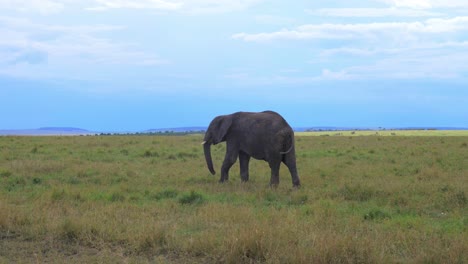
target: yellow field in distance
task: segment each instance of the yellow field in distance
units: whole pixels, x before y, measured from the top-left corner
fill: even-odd
[[[323,131],[301,132],[294,133],[298,136],[468,136],[468,130],[358,130],[354,131]]]

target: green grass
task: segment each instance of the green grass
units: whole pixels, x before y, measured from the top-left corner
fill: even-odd
[[[0,263],[62,262],[83,263],[268,263],[466,263],[468,248],[468,136],[436,136],[414,137],[398,135],[396,136],[352,136],[308,137],[300,133],[296,140],[297,164],[302,183],[302,189],[294,190],[286,167],[282,166],[280,174],[281,183],[277,189],[269,189],[269,168],[266,162],[251,160],[249,183],[240,182],[238,163],[232,166],[229,183],[222,184],[207,171],[201,146],[202,135],[176,136],[46,137],[0,137]],[[226,147],[221,144],[212,147],[213,159],[218,173]]]

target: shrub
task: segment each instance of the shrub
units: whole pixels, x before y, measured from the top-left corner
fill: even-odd
[[[154,195],[154,199],[158,200],[174,198],[178,195],[178,192],[176,190],[170,189],[166,189]]]
[[[175,155],[171,154],[167,156],[166,159],[169,160],[177,160],[177,157]]]
[[[190,158],[197,158],[198,156],[197,154],[193,153],[180,152],[177,154],[177,158],[181,159]]]
[[[65,190],[61,189],[63,190],[53,190],[52,195],[51,193],[51,198],[53,201],[57,201],[62,200],[65,198],[66,194]]]
[[[265,206],[271,206],[278,209],[284,207],[282,206],[286,205],[285,201],[282,201],[281,196],[281,195],[273,191],[269,191],[264,194],[264,202]]]
[[[302,194],[298,195],[292,195],[290,198],[289,205],[302,205],[306,204],[306,203],[308,199],[308,195],[306,194]]]
[[[188,194],[184,194],[181,198],[180,196],[179,203],[182,204],[186,204],[184,205],[191,204],[202,204],[204,201],[204,199],[203,195],[194,191],[192,191]]]
[[[10,171],[6,170],[0,170],[0,177],[8,178],[8,177],[12,176],[12,173]]]
[[[460,191],[450,197],[452,198],[449,200],[455,205],[460,207],[461,208],[465,208],[465,207],[467,203],[467,199],[465,194],[464,191]]]
[[[125,196],[119,193],[114,193],[110,196],[109,200],[112,202],[120,202],[125,201]]]
[[[78,224],[74,222],[69,219],[66,219],[62,225],[61,228],[61,237],[65,240],[69,242],[72,242],[77,240],[81,232],[81,228]]]
[[[20,177],[13,177],[8,179],[8,183],[6,186],[8,191],[12,191],[14,190],[23,188],[26,184],[26,180],[24,178]]]
[[[367,187],[363,187],[359,185],[355,186],[350,186],[346,185],[338,191],[339,195],[343,197],[346,200],[359,201],[361,202],[370,200],[375,194],[375,191]]]
[[[389,214],[385,212],[380,210],[381,209],[373,209],[368,213],[364,215],[364,218],[365,220],[376,221],[391,218]]]
[[[145,157],[158,157],[160,156],[158,152],[153,152],[149,150],[146,150],[143,155]]]
[[[40,184],[42,182],[41,178],[33,178],[32,182],[33,180],[33,184]]]

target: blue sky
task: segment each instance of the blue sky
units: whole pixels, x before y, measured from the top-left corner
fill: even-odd
[[[96,131],[138,131],[153,128],[192,126],[206,126],[214,116],[239,111],[275,110],[280,113],[295,127],[314,126],[390,127],[433,126],[468,127],[468,6],[468,0],[354,0],[346,1],[206,0],[0,0],[0,129],[18,129],[54,126],[78,127]]]

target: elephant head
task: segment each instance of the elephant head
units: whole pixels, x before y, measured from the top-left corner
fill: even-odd
[[[205,134],[204,140],[202,144],[204,145],[204,153],[208,169],[213,175],[216,173],[214,169],[211,154],[211,144],[215,145],[226,140],[225,138],[228,131],[232,124],[232,116],[218,116],[211,122]]]

